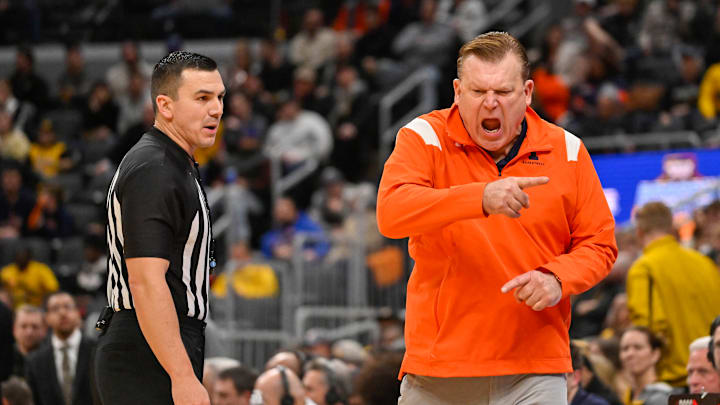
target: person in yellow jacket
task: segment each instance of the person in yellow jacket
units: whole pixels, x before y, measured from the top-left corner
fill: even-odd
[[[58,290],[59,286],[58,281],[53,272],[46,264],[33,260],[29,249],[25,248],[21,248],[17,253],[14,262],[0,269],[0,284],[9,290],[13,300],[14,309],[26,304],[41,307],[46,296]]]
[[[717,63],[710,66],[704,74],[700,85],[698,97],[698,109],[703,116],[708,119],[716,119],[720,111],[720,63]]]
[[[689,345],[693,340],[706,334],[708,326],[720,311],[720,272],[711,260],[698,252],[682,247],[674,237],[671,210],[661,202],[651,202],[638,209],[635,218],[637,235],[644,248],[643,253],[630,268],[627,278],[627,295],[631,321],[634,325],[645,326],[665,340],[665,348],[658,366],[658,379],[677,387],[686,385],[686,366],[689,356]]]

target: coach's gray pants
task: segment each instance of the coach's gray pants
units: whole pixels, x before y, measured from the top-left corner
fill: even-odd
[[[441,378],[406,374],[403,379],[400,390],[401,395],[398,401],[398,405],[449,405],[453,404],[472,405],[567,405],[567,388],[565,374],[529,374],[487,377]]]

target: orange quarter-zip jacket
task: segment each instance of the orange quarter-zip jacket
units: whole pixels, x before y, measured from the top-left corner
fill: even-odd
[[[409,253],[416,263],[408,284],[405,327],[406,351],[400,375],[407,373],[439,377],[464,377],[538,373],[560,373],[572,371],[569,349],[570,296],[587,290],[607,275],[617,255],[613,219],[589,155],[579,138],[543,120],[529,106],[526,111],[527,133],[517,155],[500,172],[489,154],[474,143],[465,129],[457,105],[447,109],[434,111],[413,120],[399,131],[394,151],[386,162],[378,193],[377,215],[380,232],[391,239],[409,237]],[[548,176],[549,183],[524,190],[530,197],[530,208],[522,210],[519,218],[485,214],[482,205],[485,184],[508,176],[523,177]],[[549,271],[561,281],[563,299],[556,305],[538,312],[516,301],[511,293],[501,294],[500,287],[516,276],[534,269]]]

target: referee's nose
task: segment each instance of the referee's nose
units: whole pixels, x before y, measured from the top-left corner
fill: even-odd
[[[222,116],[223,112],[223,103],[222,98],[215,98],[213,102],[212,101],[209,107],[208,114],[209,115],[214,118],[218,119]]]

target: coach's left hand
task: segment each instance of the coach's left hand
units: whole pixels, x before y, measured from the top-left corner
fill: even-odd
[[[514,290],[514,295],[518,302],[523,302],[534,310],[539,311],[557,304],[560,300],[562,296],[562,289],[559,281],[553,274],[542,272],[537,270],[533,270],[522,274],[512,279],[501,287],[501,292],[504,293]]]

